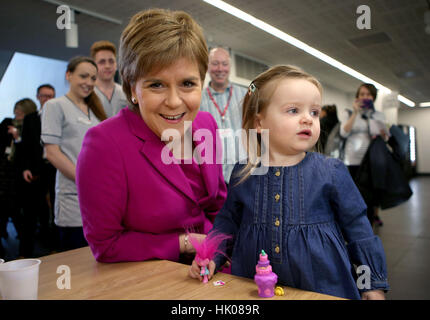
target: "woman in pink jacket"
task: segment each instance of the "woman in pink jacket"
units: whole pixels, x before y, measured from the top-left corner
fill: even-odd
[[[184,256],[195,252],[186,235],[186,230],[191,229],[200,237],[204,237],[211,228],[215,216],[221,208],[226,198],[226,188],[223,177],[221,164],[216,164],[220,158],[215,121],[209,113],[199,112],[202,88],[208,64],[208,52],[201,28],[187,13],[157,9],[140,12],[133,17],[121,36],[119,67],[123,81],[123,89],[130,103],[129,108],[125,108],[116,116],[89,130],[84,140],[77,164],[77,186],[85,236],[96,259],[102,262],[137,261],[152,259],[164,259],[181,262]]]

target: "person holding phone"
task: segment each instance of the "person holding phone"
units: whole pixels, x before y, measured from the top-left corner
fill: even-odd
[[[360,187],[357,178],[358,171],[372,139],[379,135],[385,139],[389,136],[385,123],[385,116],[382,112],[376,111],[374,105],[377,95],[377,89],[373,84],[367,83],[363,83],[359,87],[356,93],[356,98],[353,104],[353,110],[346,110],[348,115],[341,123],[340,135],[347,139],[345,143],[345,153],[344,162],[358,187]],[[375,212],[374,206],[370,203],[366,203],[368,207],[368,216],[371,223],[376,223],[382,226],[382,222]]]

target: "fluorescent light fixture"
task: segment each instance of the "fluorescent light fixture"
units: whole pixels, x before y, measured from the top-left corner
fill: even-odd
[[[414,127],[410,126],[409,129],[410,153],[410,160],[412,163],[416,161],[416,157],[415,142],[415,131]]]
[[[397,97],[399,101],[405,104],[410,107],[414,107],[416,104],[412,101],[408,99],[401,95],[397,95],[399,96]]]
[[[374,84],[376,88],[387,94],[391,93],[390,89],[347,66],[336,60],[316,49],[272,26],[223,1],[217,0],[203,0],[203,1],[216,7],[266,32],[300,49],[327,63],[340,70],[366,83],[370,83]],[[408,99],[398,94],[398,100],[409,106],[415,106],[415,103]]]
[[[422,107],[430,107],[430,102],[422,102],[424,103],[420,103],[419,106]]]

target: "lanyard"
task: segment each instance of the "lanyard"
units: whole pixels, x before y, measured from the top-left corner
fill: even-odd
[[[225,119],[225,115],[227,111],[231,100],[233,88],[231,84],[230,89],[230,91],[226,106],[225,106],[223,111],[222,111],[214,99],[209,89],[209,87],[207,87],[207,91],[210,98],[213,104],[214,104],[218,111],[221,117],[222,121],[226,120]]]

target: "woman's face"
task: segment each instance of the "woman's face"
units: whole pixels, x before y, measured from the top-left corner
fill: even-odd
[[[157,136],[161,137],[165,129],[176,129],[182,137],[184,134],[184,121],[193,121],[197,114],[200,106],[201,97],[202,83],[197,63],[185,58],[181,58],[169,66],[156,72],[151,72],[138,80],[132,90],[132,95],[137,99],[140,113],[143,119],[148,126]]]
[[[363,87],[360,88],[358,95],[358,99],[361,100],[365,99],[369,99],[373,101],[374,99],[371,93],[367,88],[363,86]]]
[[[93,90],[97,76],[97,68],[92,64],[88,62],[82,62],[77,66],[73,72],[66,72],[66,78],[70,84],[70,90],[77,96],[83,99],[89,96]]]
[[[24,111],[20,110],[19,108],[15,108],[14,110],[15,120],[23,120],[25,116],[25,115]]]

